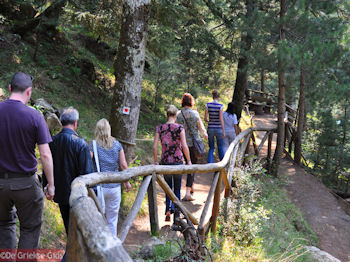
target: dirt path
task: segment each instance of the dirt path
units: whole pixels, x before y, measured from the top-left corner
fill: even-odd
[[[183,201],[184,206],[193,214],[198,221],[199,221],[204,205],[208,195],[213,178],[213,173],[206,173],[204,174],[196,174],[195,178],[194,189],[194,196],[195,200],[190,202],[188,201]],[[129,232],[125,241],[124,247],[129,250],[134,250],[147,243],[150,239],[150,224],[148,215],[143,217],[138,215],[134,221],[132,227]],[[173,215],[170,222],[165,222],[165,194],[163,190],[162,190],[157,183],[157,195],[158,213],[160,232],[160,238],[167,239],[172,239],[176,237],[176,233],[170,229],[173,222]],[[186,175],[183,175],[182,180],[181,198],[185,195],[186,189]],[[211,210],[213,201],[211,201],[211,205],[208,209]]]
[[[318,179],[307,173],[300,167],[285,159],[283,159],[279,170],[279,174],[285,174],[288,178],[288,182],[286,190],[291,199],[300,210],[308,223],[319,238],[319,248],[329,253],[342,261],[350,261],[350,218],[343,210],[336,199]],[[258,126],[269,126],[273,125],[275,120],[272,115],[254,116],[254,123]]]
[[[294,203],[301,211],[305,219],[317,235],[319,239],[319,248],[329,253],[342,261],[350,261],[350,218],[342,209],[335,198],[319,180],[291,162],[285,159],[283,159],[279,170],[280,174],[285,174],[288,178],[288,183],[286,187],[286,191]],[[213,177],[213,174],[198,174],[195,179],[195,201],[191,202],[183,202],[186,207],[192,212],[197,219],[199,218],[208,194]],[[134,250],[147,242],[150,238],[149,216],[136,218],[125,242],[125,247],[130,250]],[[170,229],[172,222],[165,222],[164,210],[165,208],[165,195],[162,189],[157,185],[157,190],[158,214],[161,232],[160,237],[167,239],[175,238],[177,234]],[[276,118],[272,115],[254,116],[254,122],[256,126],[270,127],[276,124]],[[183,175],[181,195],[184,196],[185,190],[186,176]],[[259,146],[260,140],[264,134],[258,133],[257,142]],[[273,146],[274,148],[276,137],[274,134]],[[266,145],[262,150],[266,155]]]

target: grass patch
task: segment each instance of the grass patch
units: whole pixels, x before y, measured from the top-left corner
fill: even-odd
[[[181,250],[179,246],[176,242],[172,241],[165,241],[167,242],[163,245],[156,245],[154,248],[155,259],[147,260],[148,261],[156,262],[169,261],[170,258],[175,257],[180,253],[181,253]]]
[[[58,204],[51,201],[47,201],[45,198],[43,215],[44,219],[41,229],[41,236],[39,244],[39,248],[56,248],[54,249],[61,248],[65,248],[66,240],[66,234],[62,218],[59,209]]]
[[[258,162],[251,161],[251,166],[235,174],[237,189],[235,197],[224,201],[220,210],[225,210],[225,204],[227,207],[227,215],[222,211],[219,217],[219,227],[218,234],[209,238],[207,244],[214,253],[215,261],[313,261],[305,251],[305,246],[310,245],[317,245],[317,237],[307,224],[298,210],[289,199],[286,193],[283,189],[283,181],[270,177],[261,166]]]

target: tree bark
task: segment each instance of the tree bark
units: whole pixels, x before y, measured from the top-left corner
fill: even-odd
[[[264,92],[265,90],[265,74],[264,69],[261,69],[260,76],[261,90],[259,91]]]
[[[248,53],[251,48],[253,38],[249,32],[245,32],[241,39],[242,45],[238,62],[238,66],[237,70],[236,79],[232,101],[234,105],[234,111],[239,121],[241,115],[242,110],[244,103],[244,99],[246,88],[247,90],[248,70],[249,60]],[[246,15],[247,20],[252,16],[254,9],[254,1],[250,0],[246,0],[245,2],[247,10]]]
[[[302,156],[302,135],[304,128],[304,121],[305,101],[304,78],[304,71],[303,67],[301,67],[300,72],[299,102],[298,109],[298,119],[296,136],[295,141],[294,161],[299,165],[300,165]]]
[[[142,79],[144,70],[145,56],[146,34],[147,23],[149,18],[151,5],[150,0],[125,0],[123,6],[123,13],[118,52],[114,65],[116,81],[111,108],[110,121],[112,129],[112,135],[119,139],[123,144],[126,155],[127,161],[130,161],[133,151],[133,147],[136,136],[140,107],[141,99]]]
[[[278,59],[278,84],[279,88],[278,101],[278,113],[277,136],[277,143],[274,156],[274,161],[273,165],[272,174],[277,177],[278,173],[278,168],[280,164],[284,147],[285,131],[285,125],[284,121],[285,113],[285,95],[286,89],[284,81],[284,62],[282,56],[282,50],[279,50]],[[284,22],[283,21],[285,16],[286,10],[286,0],[280,0],[280,42],[283,42],[285,39]],[[279,49],[282,48],[280,44]]]

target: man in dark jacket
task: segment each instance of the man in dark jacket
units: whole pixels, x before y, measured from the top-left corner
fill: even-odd
[[[89,148],[86,142],[76,133],[79,116],[78,111],[72,107],[64,108],[60,116],[60,120],[62,124],[63,128],[60,133],[53,137],[53,142],[49,144],[52,153],[54,166],[54,178],[56,189],[56,193],[54,199],[55,202],[59,204],[60,211],[63,219],[66,232],[68,235],[69,217],[69,199],[71,191],[71,184],[74,179],[79,176],[94,172],[92,161]]]

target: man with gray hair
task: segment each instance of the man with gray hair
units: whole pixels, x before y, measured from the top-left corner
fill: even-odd
[[[68,235],[69,217],[69,212],[70,208],[69,203],[69,199],[71,191],[71,183],[78,176],[94,172],[93,165],[88,144],[76,133],[79,117],[78,111],[74,107],[69,107],[62,110],[60,117],[63,129],[60,133],[53,137],[53,142],[49,144],[52,154],[54,166],[54,178],[56,189],[56,193],[54,199],[55,202],[59,204],[60,211],[62,216],[66,232]]]

